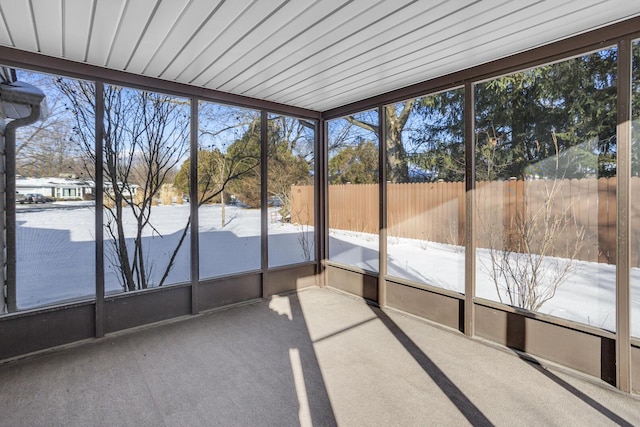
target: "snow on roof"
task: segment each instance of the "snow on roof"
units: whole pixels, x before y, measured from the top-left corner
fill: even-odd
[[[93,181],[89,180],[75,179],[71,179],[52,177],[45,177],[41,178],[16,178],[16,187],[40,187],[63,186],[94,186]]]
[[[0,111],[3,117],[17,119],[30,116],[33,105],[40,105],[41,109],[39,119],[46,119],[48,115],[48,110],[45,101],[45,95],[42,90],[28,83],[19,81],[4,83],[0,84]]]

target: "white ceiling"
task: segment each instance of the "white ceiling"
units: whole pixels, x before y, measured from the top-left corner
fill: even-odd
[[[356,0],[0,0],[0,44],[71,60],[320,111],[326,110],[503,57],[640,14],[640,1],[634,0]]]

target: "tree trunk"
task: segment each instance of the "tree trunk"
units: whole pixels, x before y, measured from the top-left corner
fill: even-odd
[[[393,122],[396,122],[393,119],[389,120],[389,127],[387,131],[386,141],[387,159],[387,180],[394,183],[404,183],[409,182],[409,178],[408,165],[406,156],[406,152],[402,143],[401,134],[402,129]]]
[[[126,240],[122,218],[122,208],[123,199],[120,195],[116,194],[115,200],[117,236],[118,239],[116,248],[118,257],[120,262],[120,268],[126,284],[127,290],[132,291],[136,290],[136,286],[131,266],[129,260],[128,250],[126,244]]]
[[[225,212],[225,207],[224,190],[221,190],[220,194],[221,200],[221,228],[224,228],[226,223]]]

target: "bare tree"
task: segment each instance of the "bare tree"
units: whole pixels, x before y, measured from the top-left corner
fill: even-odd
[[[81,170],[80,154],[72,138],[73,130],[73,119],[65,105],[64,94],[54,89],[58,77],[21,71],[20,76],[21,80],[27,81],[45,91],[47,95],[47,118],[26,127],[19,128],[16,149],[16,173],[23,176],[42,177],[56,176],[63,174],[76,173]]]
[[[385,143],[387,155],[386,159],[388,168],[388,179],[392,182],[409,182],[409,174],[408,159],[406,150],[402,140],[402,134],[413,110],[416,100],[412,99],[399,104],[393,104],[385,107],[386,111],[386,134]],[[378,124],[355,116],[349,116],[345,119],[350,123],[363,129],[370,131],[379,137]]]
[[[156,283],[154,279],[155,262],[149,259],[148,251],[143,244],[143,236],[149,230],[162,238],[161,233],[152,225],[151,217],[153,202],[161,187],[188,153],[189,143],[189,116],[185,103],[165,95],[105,85],[104,96],[104,115],[103,168],[104,184],[105,230],[112,244],[113,252],[107,255],[118,273],[121,286],[127,291],[163,285],[173,267],[178,252],[188,232],[190,217],[182,231],[166,265],[160,266],[160,278]],[[75,132],[88,164],[96,164],[94,127],[95,113],[95,86],[91,83],[60,79],[57,85],[66,96],[76,119]],[[125,216],[127,212],[134,218],[135,224],[132,246],[129,246],[125,228]],[[86,172],[95,179],[94,168],[86,168]]]
[[[584,244],[585,228],[577,223],[572,204],[561,197],[561,189],[566,180],[557,176],[537,182],[542,184],[542,191],[528,197],[534,199],[542,199],[542,203],[529,203],[537,207],[527,212],[520,210],[508,221],[506,234],[496,228],[501,226],[492,215],[484,222],[485,232],[489,240],[489,262],[482,264],[494,283],[500,302],[506,299],[509,304],[532,311],[537,311],[548,301],[554,297],[559,287],[575,273],[577,257]],[[556,173],[559,169],[558,155],[556,155]]]
[[[236,180],[240,180],[245,176],[251,174],[259,174],[260,158],[259,154],[252,153],[251,150],[242,150],[243,141],[239,140],[234,143],[235,144],[231,152],[222,152],[218,147],[214,148],[210,151],[205,150],[201,150],[198,161],[199,205],[210,203],[219,198],[221,205],[221,226],[223,229],[226,224],[225,201],[227,187]]]
[[[198,204],[202,205],[219,200],[222,208],[221,223],[222,228],[226,225],[225,203],[230,192],[229,187],[234,185],[239,186],[244,178],[256,176],[259,181],[260,171],[260,119],[256,111],[210,103],[203,103],[200,108],[200,121],[199,137],[200,145],[198,163]],[[179,188],[188,188],[189,163],[185,162],[175,179]]]
[[[314,247],[315,246],[312,232],[310,232],[310,223],[311,223],[308,204],[297,209],[294,213],[296,217],[299,221],[296,225],[298,232],[298,242],[301,248],[304,261],[309,261],[312,259]]]

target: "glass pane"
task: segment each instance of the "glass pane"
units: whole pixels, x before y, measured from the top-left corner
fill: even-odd
[[[188,100],[161,94],[110,85],[106,85],[104,91],[105,106],[104,119],[104,184],[105,286],[106,292],[131,291],[190,281],[189,242],[189,205],[184,203],[183,190],[176,187],[174,181],[179,168],[189,157],[190,138],[189,133],[190,109]]]
[[[314,189],[315,137],[315,122],[278,115],[270,114],[268,124],[268,196],[269,200],[268,222],[269,267],[272,267],[315,260],[314,219],[315,193]]]
[[[477,296],[533,311],[545,313],[609,330],[615,330],[616,217],[616,50],[608,49],[593,54],[503,77],[476,86],[477,228]]]
[[[328,164],[329,184],[328,194],[329,260],[375,272],[379,271],[379,204],[378,165],[379,157],[378,116],[377,111],[373,110],[329,122],[329,160]]]
[[[260,112],[205,102],[200,102],[199,114],[198,159],[198,182],[200,277],[202,279],[261,269],[261,209]],[[188,164],[184,171],[188,174]]]
[[[387,243],[389,275],[464,293],[464,256],[465,168],[463,111],[464,105],[464,91],[459,89],[391,105],[386,107],[387,121],[387,213],[388,235]]]
[[[95,221],[94,196],[95,186],[92,173],[95,155],[94,120],[93,110],[85,117],[75,113],[95,104],[95,88],[92,83],[17,70],[17,78],[42,90],[46,96],[48,117],[29,126],[18,128],[16,136],[16,299],[18,310],[80,298],[95,297]]]
[[[630,232],[631,282],[631,320],[632,324],[631,331],[632,336],[640,338],[640,198],[636,195],[640,194],[640,41],[634,41],[633,46],[632,107],[632,132],[631,163]]]

